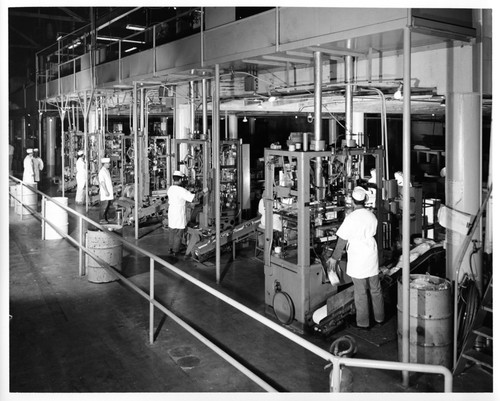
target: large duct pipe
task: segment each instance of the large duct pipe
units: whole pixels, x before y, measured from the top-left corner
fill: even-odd
[[[229,139],[234,140],[234,139],[238,139],[238,120],[236,115],[234,114],[230,114],[229,117]]]

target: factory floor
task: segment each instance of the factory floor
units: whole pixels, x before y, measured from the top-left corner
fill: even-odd
[[[189,394],[203,392],[255,394],[264,390],[158,310],[155,314],[155,342],[149,343],[149,303],[119,280],[105,283],[93,283],[85,276],[78,276],[78,249],[67,240],[41,240],[41,223],[36,217],[29,215],[20,216],[9,206],[9,351],[8,394],[50,393],[149,393],[148,397],[170,392]],[[325,361],[259,323],[165,268],[157,267],[155,293],[157,300],[279,391],[297,393],[325,393],[329,391],[329,369],[325,369]],[[222,255],[223,280],[217,285],[214,259],[202,263],[180,257],[175,258],[168,255],[168,237],[160,222],[153,222],[140,230],[140,240],[135,240],[133,227],[125,226],[121,233],[125,239],[153,253],[202,282],[276,322],[274,317],[266,313],[264,298],[264,274],[262,261],[254,257],[254,245],[252,241],[240,244],[234,261],[227,252]],[[364,333],[350,326],[328,337],[313,333],[302,334],[303,338],[328,351],[335,338],[348,334],[356,340],[358,351],[354,357],[366,359],[398,361],[397,317],[393,314],[384,326]],[[350,368],[353,382],[346,388],[357,393],[438,393],[443,391],[443,378],[437,375],[411,374],[409,387],[402,386],[402,374],[396,371]],[[487,397],[492,396],[493,378],[477,368],[472,368],[454,379],[453,390],[458,393],[482,393]],[[124,248],[121,272],[137,286],[147,292],[149,287],[149,260]],[[75,238],[79,230],[75,219],[69,216],[68,233]],[[47,186],[44,191],[52,196],[60,196],[55,187]],[[74,193],[67,193],[69,207],[75,208]],[[97,219],[97,207],[90,207],[88,216]]]

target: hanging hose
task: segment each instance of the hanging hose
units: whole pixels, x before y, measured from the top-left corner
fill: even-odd
[[[470,331],[479,305],[479,293],[477,289],[475,281],[466,275],[459,286],[458,303],[458,308],[457,321],[459,325],[458,330],[458,350],[461,351],[467,335]]]

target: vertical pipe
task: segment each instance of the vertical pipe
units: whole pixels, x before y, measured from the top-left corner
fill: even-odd
[[[149,336],[150,344],[153,344],[154,340],[154,304],[151,302],[154,301],[154,266],[155,262],[154,259],[150,258],[150,294],[149,301],[150,299],[149,306],[150,313],[149,330]]]
[[[402,283],[402,320],[402,363],[409,363],[409,284],[410,260],[409,256],[410,250],[410,205],[411,149],[411,65],[411,35],[410,26],[404,28],[403,86],[405,93],[403,100],[403,175],[404,179],[403,188],[403,205],[402,236],[403,260]],[[409,371],[402,371],[403,387],[409,387]],[[410,22],[410,15],[407,20]]]
[[[41,228],[41,239],[44,240],[45,240],[46,232],[46,225],[45,221],[46,217],[46,197],[42,195],[41,206],[42,223]],[[21,214],[23,213],[21,208]]]
[[[84,96],[83,111],[82,116],[83,114],[84,134],[84,150],[86,169],[87,174],[86,175],[86,183],[85,198],[86,212],[88,212],[89,204],[88,194],[89,192],[88,188],[89,178],[89,163],[88,140],[88,120],[89,116],[90,104],[87,106],[87,100],[91,103],[91,99],[88,100],[87,97],[87,91],[85,91]]]
[[[201,22],[200,31],[200,52],[201,68],[205,67],[204,60],[204,13],[204,9],[205,8],[201,7],[200,11],[200,24]]]
[[[324,150],[324,145],[322,130],[322,53],[316,50],[314,53],[314,129],[314,151],[320,151]],[[325,193],[322,172],[322,158],[317,156],[315,166],[315,176],[316,198],[317,201],[324,199]]]
[[[212,143],[213,169],[215,201],[215,222],[216,244],[216,283],[220,284],[220,224],[221,220],[220,211],[221,203],[219,193],[220,195],[220,159],[219,154],[220,150],[220,134],[219,130],[220,120],[219,114],[220,100],[220,81],[219,64],[215,64],[215,86],[213,95],[212,120],[212,130],[213,134]]]
[[[189,95],[190,117],[190,121],[189,125],[190,133],[191,137],[194,138],[195,122],[195,96],[194,81],[190,81],[189,84]]]
[[[84,274],[84,262],[85,254],[82,248],[79,248],[79,276],[83,276]],[[84,235],[83,218],[79,216],[79,244],[80,246],[84,246]]]
[[[139,179],[138,165],[139,161],[138,148],[137,116],[137,83],[138,82],[134,81],[134,85],[132,98],[133,106],[133,123],[132,127],[134,138],[134,201],[135,205],[134,210],[135,237],[137,240],[139,236],[138,207],[139,187]]]
[[[345,81],[346,85],[345,94],[345,137],[348,147],[350,141],[352,138],[352,132],[353,110],[353,88],[352,83],[354,75],[353,64],[353,56],[344,56],[345,70]]]
[[[203,112],[202,121],[202,132],[206,140],[207,139],[208,139],[207,131],[208,127],[207,104],[207,81],[206,79],[202,79],[202,114]]]
[[[61,113],[60,111],[61,119],[61,177],[62,197],[65,197],[65,173],[64,152],[64,144],[65,140],[64,135],[64,122],[66,110],[65,106],[61,106]],[[61,105],[63,104],[63,100],[61,98]]]
[[[48,177],[54,177],[55,173],[55,159],[56,137],[56,123],[55,118],[51,117],[46,117],[47,136],[46,155],[47,173]]]

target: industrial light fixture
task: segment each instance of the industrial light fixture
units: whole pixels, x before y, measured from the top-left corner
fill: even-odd
[[[79,41],[76,42],[68,46],[68,49],[72,49],[75,48],[81,44],[81,42]]]
[[[144,31],[146,28],[147,27],[135,24],[127,24],[126,27],[126,29],[138,31]]]
[[[134,46],[134,47],[129,48],[123,51],[126,53],[130,52],[137,49],[138,48]]]
[[[398,88],[394,94],[394,96],[393,94],[394,99],[398,100],[402,99],[403,96],[402,91],[403,87],[403,83],[400,82]]]
[[[107,36],[103,36],[101,35],[96,37],[96,39],[100,40],[116,42],[119,41],[126,43],[145,44],[145,42],[143,41],[127,39],[123,39],[115,37]]]
[[[248,120],[246,116],[247,115],[244,116],[242,121],[245,123],[249,121]]]

